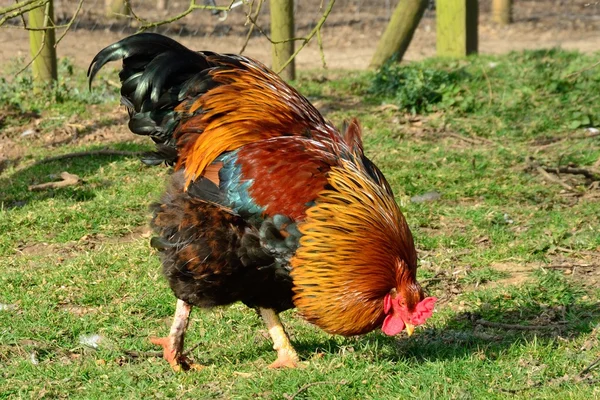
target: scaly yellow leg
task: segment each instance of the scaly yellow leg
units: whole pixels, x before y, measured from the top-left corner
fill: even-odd
[[[183,354],[183,349],[185,332],[187,327],[192,306],[178,298],[173,322],[168,336],[159,338],[149,338],[152,343],[163,347],[163,356],[170,364],[174,371],[178,372],[182,370],[201,369],[200,365],[192,363]]]
[[[277,351],[277,360],[270,365],[269,368],[294,368],[298,367],[299,357],[291,344],[278,315],[274,310],[270,309],[259,308],[260,314],[267,326],[270,335],[274,344],[273,348]]]

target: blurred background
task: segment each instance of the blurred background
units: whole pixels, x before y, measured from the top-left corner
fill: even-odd
[[[513,5],[513,23],[503,28],[491,22],[491,0],[479,0],[479,52],[483,54],[508,52],[514,50],[557,47],[592,52],[600,49],[600,3],[588,0],[514,0]],[[322,30],[325,59],[328,67],[336,69],[367,69],[378,42],[399,0],[337,0]],[[224,14],[203,10],[196,10],[184,18],[151,30],[166,34],[194,49],[208,49],[220,52],[241,52],[251,25],[247,20],[245,6],[241,5]],[[131,18],[118,18],[114,15],[107,16],[105,0],[85,0],[70,30],[58,46],[58,57],[71,57],[78,66],[86,66],[100,48],[138,30],[139,22]],[[435,55],[436,47],[435,4],[432,0],[418,27],[404,60],[418,60]],[[0,28],[0,64],[16,57],[28,57],[29,33],[23,29],[21,19],[15,18],[10,20]],[[190,3],[182,0],[131,0],[131,7],[139,17],[151,21],[168,19],[186,10]],[[259,29],[254,29],[244,53],[270,65],[270,44],[261,31],[269,33],[269,2],[265,0],[256,19]],[[294,14],[297,36],[304,36],[315,26],[327,4],[327,0],[297,0],[294,7]],[[298,56],[296,61],[298,70],[320,68],[322,64],[317,43],[314,39]],[[66,24],[76,11],[79,0],[55,0],[54,11],[57,24]],[[0,8],[15,4],[9,0],[0,0]],[[230,2],[216,0],[216,6],[227,6]]]

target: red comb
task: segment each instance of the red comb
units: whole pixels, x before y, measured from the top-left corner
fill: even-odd
[[[435,303],[438,299],[434,297],[427,297],[417,304],[415,311],[412,318],[412,322],[415,324],[422,324],[432,315]]]

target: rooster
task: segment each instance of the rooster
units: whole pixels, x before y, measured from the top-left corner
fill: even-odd
[[[277,314],[295,307],[304,319],[329,333],[347,336],[364,334],[380,327],[386,335],[395,335],[404,330],[410,335],[431,316],[436,298],[426,297],[416,279],[417,257],[411,233],[382,172],[364,155],[359,124],[353,119],[341,132],[323,118],[307,99],[259,62],[243,56],[191,51],[173,40],[158,34],[143,33],[131,36],[109,46],[95,56],[88,72],[90,84],[100,69],[110,61],[123,60],[120,73],[122,102],[129,110],[131,132],[152,137],[158,148],[141,160],[150,165],[165,163],[175,167],[162,200],[153,206],[152,226],[157,235],[150,243],[161,255],[164,274],[178,301],[169,336],[150,340],[163,348],[164,357],[175,370],[199,367],[184,356],[184,335],[192,306],[207,308],[241,302],[256,309],[266,324],[278,357],[269,367],[297,367],[299,360]]]

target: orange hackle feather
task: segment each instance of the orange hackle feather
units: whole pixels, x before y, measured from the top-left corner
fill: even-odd
[[[320,193],[314,206],[307,211],[307,219],[298,226],[303,235],[298,251],[291,261],[292,269],[291,274],[295,285],[293,302],[305,318],[329,333],[349,336],[366,333],[380,326],[384,318],[383,300],[385,295],[405,284],[408,276],[414,277],[416,266],[416,254],[411,233],[402,214],[394,200],[382,187],[374,183],[356,163],[342,160],[339,166],[333,167],[327,177],[332,188]]]
[[[204,172],[205,168],[224,152],[235,150],[247,144],[275,137],[300,135],[328,141],[336,140],[338,133],[303,96],[260,63],[241,61],[246,69],[232,68],[217,68],[209,72],[213,81],[221,84],[194,100],[181,103],[176,109],[182,116],[183,121],[173,135],[177,138],[180,155],[176,169],[185,168],[186,186]],[[208,55],[207,60],[213,59]]]

